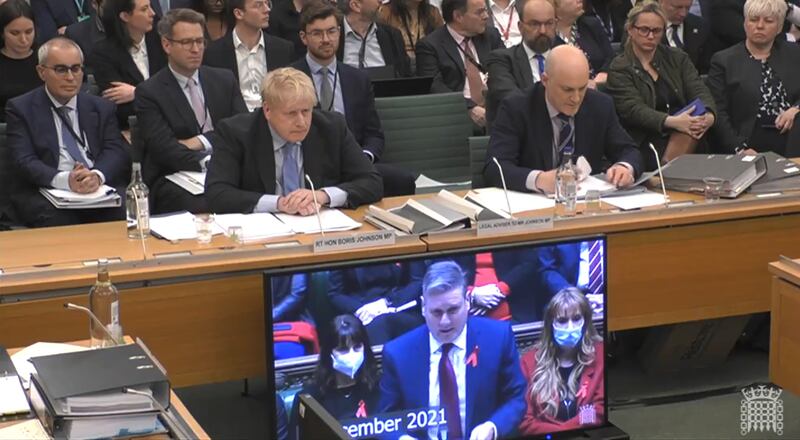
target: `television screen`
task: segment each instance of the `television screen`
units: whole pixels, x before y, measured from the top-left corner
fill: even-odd
[[[270,271],[265,274],[265,309],[268,381],[286,411],[271,411],[269,417],[282,426],[289,426],[289,439],[296,438],[298,404],[294,396],[300,392],[311,394],[338,422],[352,438],[444,439],[449,438],[535,438],[600,426],[607,423],[604,360],[606,273],[606,242],[604,236],[565,241],[515,244],[427,254]]]

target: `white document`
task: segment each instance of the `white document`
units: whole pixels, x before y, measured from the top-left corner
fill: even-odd
[[[195,222],[195,216],[188,212],[163,216],[150,217],[150,229],[153,234],[170,241],[174,241],[186,239],[196,239],[197,237]],[[215,223],[212,227],[212,235],[216,235],[224,233],[224,229]]]
[[[10,415],[29,412],[30,408],[20,381],[16,375],[4,376],[0,371],[0,416],[5,415]]]
[[[512,214],[516,214],[521,212],[535,210],[553,208],[555,207],[555,201],[545,195],[512,191],[508,191],[508,198],[511,205]],[[491,188],[474,189],[472,199],[478,204],[496,211],[507,212],[508,209],[504,192],[502,188],[491,187]]]
[[[47,433],[38,418],[18,423],[13,424],[7,427],[0,429],[0,440],[48,440],[51,438]]]
[[[415,182],[416,188],[420,189],[429,188],[445,187],[460,186],[469,186],[471,183],[471,181],[457,182],[441,182],[424,175],[425,174],[420,174]]]
[[[199,195],[204,194],[204,188],[206,173],[204,172],[180,171],[166,176],[166,178],[187,191],[193,195]]]
[[[361,224],[352,219],[348,216],[337,209],[320,209],[320,215],[323,231],[328,232],[345,231],[359,228]],[[310,234],[320,232],[319,221],[315,214],[307,216],[292,215],[281,213],[277,213],[276,217],[289,227],[296,233]]]
[[[294,232],[291,228],[279,220],[271,213],[252,213],[250,214],[220,214],[215,216],[215,221],[227,235],[228,228],[232,226],[238,226],[242,228],[243,241],[252,241],[281,236],[292,235]]]
[[[114,188],[106,185],[102,185],[94,193],[82,194],[66,190],[50,188],[40,188],[39,191],[54,207],[62,209],[77,209],[96,208],[113,207],[120,206],[121,202],[121,198]]]
[[[30,376],[35,370],[34,366],[29,360],[30,358],[49,355],[82,351],[88,350],[88,347],[60,343],[38,342],[19,351],[11,356],[12,361],[22,383],[25,389],[30,388]]]
[[[591,190],[598,190],[601,194],[616,191],[617,187],[613,184],[593,176],[589,175],[585,179],[578,182],[577,197],[580,199],[584,198],[587,192]]]
[[[663,194],[650,191],[640,193],[626,196],[602,198],[603,202],[617,207],[623,210],[629,210],[652,206],[664,205],[664,198]]]

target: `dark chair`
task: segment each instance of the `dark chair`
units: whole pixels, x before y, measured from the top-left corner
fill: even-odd
[[[486,159],[486,153],[489,141],[489,136],[481,136],[477,137],[473,136],[468,139],[470,158],[470,169],[472,174],[471,181],[472,188],[484,188],[486,185],[483,175],[483,171]]]

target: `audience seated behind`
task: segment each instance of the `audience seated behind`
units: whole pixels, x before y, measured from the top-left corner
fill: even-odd
[[[93,11],[91,2],[80,2],[61,0],[30,0],[30,4],[33,10],[36,24],[36,40],[38,44],[42,44],[55,36],[63,34],[66,27],[77,22],[89,19]]]
[[[42,81],[36,73],[37,55],[33,49],[35,36],[34,19],[32,10],[25,0],[8,0],[0,5],[0,75],[2,79],[0,83],[0,122],[5,122],[5,107],[8,100],[27,92],[41,85]]]
[[[247,111],[235,79],[230,71],[201,65],[204,50],[203,15],[189,9],[173,9],[160,20],[158,28],[164,50],[168,58],[168,66],[137,87],[136,112],[141,128],[139,132],[144,152],[142,173],[146,183],[150,189],[151,211],[155,214],[185,210],[194,213],[210,212],[204,195],[193,195],[165,177],[179,171],[203,171],[218,140],[214,130],[222,119]]]
[[[11,198],[18,215],[27,226],[34,227],[64,225],[124,219],[124,200],[119,208],[62,210],[56,209],[38,192],[39,188],[57,188],[82,193],[94,192],[102,183],[114,187],[124,196],[130,169],[130,157],[114,116],[114,104],[103,99],[80,92],[83,58],[79,47],[69,39],[59,37],[44,44],[39,50],[40,63],[36,68],[45,85],[9,101],[7,107],[8,129],[8,146],[17,168],[16,186]],[[65,115],[57,115],[63,107]]]
[[[444,25],[444,21],[438,8],[432,6],[428,0],[411,1],[403,0],[391,0],[387,3],[384,3],[379,11],[380,21],[389,25],[399,30],[402,36],[405,51],[410,60],[412,73],[416,73],[416,44],[423,38],[438,28]]]
[[[519,19],[520,15],[516,0],[488,0],[487,5],[490,23],[496,28],[501,37],[504,47],[509,48],[521,43],[522,37],[519,27]],[[520,8],[525,5],[525,1],[520,1]]]
[[[710,14],[712,18],[710,23],[712,32],[720,44],[720,49],[724,49],[739,43],[745,39],[745,33],[741,23],[744,21],[743,8],[746,0],[712,0],[710,8]]]
[[[157,16],[162,16],[171,9],[184,8],[193,8],[194,4],[194,0],[154,0],[152,5],[158,5],[153,8]],[[162,5],[167,6],[163,9]]]
[[[300,26],[299,18],[300,12],[306,4],[310,3],[314,0],[274,0],[272,6],[270,17],[271,26],[266,31],[271,35],[287,40],[293,43],[294,47],[294,52],[293,61],[300,58],[305,55],[306,49],[299,36]]]
[[[120,128],[128,129],[128,117],[134,114],[134,92],[136,86],[166,66],[166,58],[157,32],[153,29],[154,13],[150,5],[150,0],[104,0],[102,18],[106,34],[106,38],[96,43],[92,52],[87,58],[87,62],[95,76],[103,97],[117,104],[117,117]]]
[[[579,48],[586,56],[590,65],[590,87],[594,88],[598,84],[606,83],[607,69],[614,55],[607,32],[600,20],[592,16],[584,15],[583,0],[558,0],[556,13],[558,20],[556,30],[556,37],[559,44],[568,44]]]
[[[229,16],[227,0],[193,0],[191,8],[200,13],[205,17],[205,25],[204,32],[206,37],[211,41],[215,41],[221,38],[227,34],[229,29],[234,24],[229,21],[233,18]],[[155,2],[159,0],[151,0]]]
[[[340,62],[336,58],[339,39],[333,34],[323,38],[323,34],[337,29],[336,24],[339,20],[340,14],[333,6],[322,3],[316,3],[306,7],[301,14],[301,38],[307,47],[307,54],[291,66],[310,76],[314,82],[320,109],[328,111],[334,111],[344,115],[348,128],[368,159],[382,176],[384,191],[384,196],[412,195],[415,191],[414,176],[409,172],[398,167],[380,163],[385,144],[384,136],[375,106],[372,88],[369,78],[363,71]],[[324,94],[326,83],[330,92],[327,102]],[[325,68],[329,69],[327,75],[321,71]]]
[[[487,120],[490,124],[494,119],[501,101],[512,92],[528,88],[540,80],[549,52],[555,41],[556,12],[554,0],[529,0],[516,3],[524,8],[519,14],[520,28],[522,35],[522,42],[510,48],[503,48],[492,51],[486,61],[488,73],[487,114]]]
[[[386,24],[377,22],[378,12],[381,5],[380,0],[339,0],[338,5],[344,15],[339,36],[338,49],[336,53],[337,59],[345,64],[361,69],[377,68],[386,66],[393,69],[395,77],[411,77],[410,61],[405,52],[402,36],[398,30]]]
[[[493,125],[484,172],[487,182],[494,186],[502,186],[498,168],[490,158],[496,158],[502,167],[508,189],[520,191],[554,192],[556,170],[567,152],[571,152],[573,160],[583,155],[596,173],[603,171],[605,159],[613,164],[605,171],[609,181],[620,187],[630,185],[642,170],[642,158],[633,141],[619,123],[611,98],[594,90],[587,90],[589,81],[589,65],[581,49],[564,45],[552,49],[543,79],[531,89],[510,96],[504,100]]]
[[[800,47],[786,42],[781,34],[787,4],[782,0],[748,0],[744,8],[746,40],[713,55],[707,83],[717,104],[717,121],[714,130],[718,150],[725,152],[745,150],[756,151],[772,151],[788,157],[800,157],[800,125],[796,121],[800,103]]]
[[[269,0],[229,0],[228,4],[235,21],[233,30],[207,47],[203,61],[206,65],[230,70],[234,73],[242,95],[249,110],[253,110],[261,105],[260,87],[267,72],[289,65],[294,58],[294,48],[290,42],[268,34],[263,30],[269,26],[270,18]]]
[[[484,94],[486,70],[484,64],[492,50],[503,47],[502,41],[496,29],[488,23],[488,16],[486,4],[483,0],[444,0],[442,4],[443,15],[446,25],[437,29],[418,42],[416,49],[417,76],[434,76],[431,93],[463,92],[472,121],[479,127],[486,127]]]
[[[669,47],[676,47],[686,52],[699,73],[704,74],[708,71],[711,56],[718,49],[719,43],[711,33],[710,27],[705,19],[689,12],[693,0],[660,0],[660,4],[667,18],[667,26],[663,35],[662,43]]]
[[[212,211],[220,213],[283,212],[291,214],[310,215],[315,212],[314,201],[324,206],[350,208],[380,200],[383,194],[381,178],[347,128],[345,120],[339,113],[314,110],[317,101],[313,83],[305,74],[293,68],[282,68],[268,73],[262,88],[263,105],[261,110],[235,116],[219,122],[217,132],[222,141],[215,149],[209,164],[206,182],[206,197]],[[313,182],[315,193],[307,188],[308,180]],[[256,149],[253,144],[266,147]]]
[[[629,0],[584,0],[584,9],[587,16],[592,16],[598,19],[601,23],[607,36],[611,42],[621,43],[624,31],[624,25],[628,12],[631,8],[633,3]]]
[[[615,58],[611,65],[608,78],[607,91],[614,99],[621,123],[637,144],[644,159],[646,171],[657,169],[657,161],[648,144],[654,144],[663,164],[682,154],[695,152],[698,144],[715,122],[716,106],[710,92],[699,76],[686,53],[679,49],[667,47],[660,43],[667,21],[665,14],[657,2],[639,4],[630,10],[627,27],[628,38],[624,52]],[[681,114],[677,113],[695,99],[700,99],[707,110],[703,115],[693,116],[689,108]]]
[[[92,0],[94,11],[89,19],[74,23],[66,27],[64,35],[77,43],[85,54],[91,54],[95,44],[105,38],[106,34],[102,22],[102,13],[104,0]]]

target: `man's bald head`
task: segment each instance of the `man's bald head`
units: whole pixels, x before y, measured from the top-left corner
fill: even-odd
[[[589,83],[589,65],[585,55],[580,49],[567,45],[561,45],[552,49],[546,61],[545,73],[542,77],[542,82],[545,87],[547,101],[560,112],[573,117],[578,111],[583,100]]]

